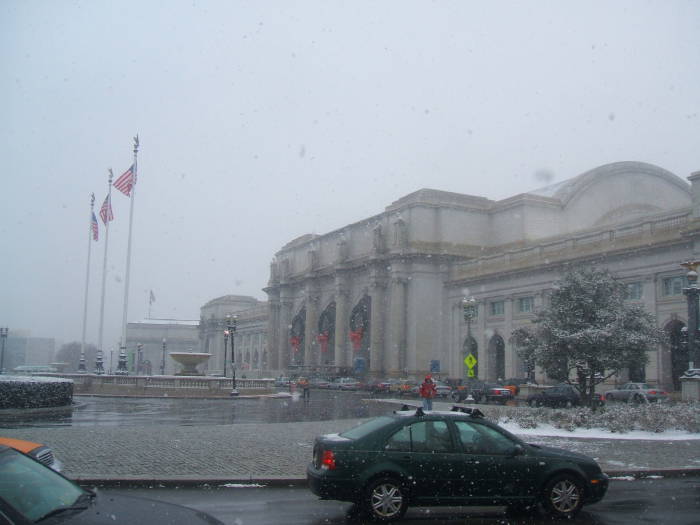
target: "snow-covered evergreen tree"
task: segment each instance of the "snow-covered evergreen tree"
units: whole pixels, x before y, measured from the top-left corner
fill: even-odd
[[[538,313],[533,325],[515,330],[511,338],[520,357],[527,363],[534,363],[543,368],[549,377],[574,384],[586,401],[590,402],[595,390],[595,385],[626,368],[642,367],[648,361],[647,352],[656,348],[661,340],[662,333],[656,326],[655,318],[640,306],[626,301],[626,286],[605,270],[586,268],[571,271],[555,284],[549,306]]]

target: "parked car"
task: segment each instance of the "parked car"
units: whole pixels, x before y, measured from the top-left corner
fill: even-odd
[[[512,393],[515,398],[520,392],[520,385],[528,383],[528,378],[510,378],[502,381],[502,386],[509,389]]]
[[[605,395],[606,401],[620,401],[635,402],[639,403],[648,401],[651,402],[664,401],[668,400],[668,393],[661,389],[657,388],[645,383],[630,382],[625,384],[618,389],[608,391]]]
[[[415,382],[408,379],[401,379],[396,383],[392,384],[390,387],[390,391],[393,392],[402,397],[403,396],[410,395],[413,388],[416,384]]]
[[[367,382],[363,385],[365,390],[375,393],[389,393],[391,386],[395,380],[387,379],[374,379]]]
[[[437,397],[446,398],[450,397],[452,393],[452,388],[446,383],[440,380],[434,380],[435,385],[437,393]],[[411,388],[411,394],[416,396],[420,396],[420,385],[417,385]]]
[[[545,406],[552,407],[568,407],[579,406],[583,403],[580,393],[573,385],[566,384],[562,384],[544,389],[527,397],[526,403],[533,407]],[[592,401],[595,406],[602,406],[604,403],[602,395],[595,393]]]
[[[433,411],[425,413],[422,409],[404,407],[399,411],[375,418],[345,432],[317,437],[314,443],[312,460],[306,469],[310,490],[322,499],[355,502],[360,511],[376,521],[391,521],[400,519],[409,506],[458,505],[506,505],[512,508],[520,508],[540,503],[552,515],[559,518],[570,518],[577,514],[583,506],[603,499],[608,486],[608,479],[594,459],[581,454],[559,449],[527,444],[497,425],[485,419],[479,410],[455,406],[452,411]]]
[[[313,388],[324,389],[328,389],[330,385],[330,381],[326,379],[318,377],[313,377],[315,378],[310,379],[310,387]]]
[[[462,388],[453,390],[451,396],[456,401],[461,402],[471,397],[475,403],[486,402],[496,402],[500,404],[505,404],[515,397],[510,389],[494,383],[487,383],[480,381],[471,381]]]
[[[335,378],[330,384],[328,388],[336,390],[358,390],[360,386],[360,383],[357,379],[349,377],[343,377],[339,378]]]
[[[41,522],[47,524],[69,524],[112,525],[142,523],[153,525],[180,523],[193,524],[223,525],[224,524],[209,514],[182,506],[144,498],[112,494],[105,496],[83,488],[36,460],[9,447],[0,446],[0,516],[4,523],[25,524]]]
[[[52,449],[45,445],[29,441],[11,438],[0,437],[0,444],[17,450],[35,459],[45,465],[52,468],[57,471],[60,471],[62,466],[60,462],[55,459]]]

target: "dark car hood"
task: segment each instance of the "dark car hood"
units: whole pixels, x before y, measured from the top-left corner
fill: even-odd
[[[589,456],[579,453],[557,448],[538,445],[530,444],[531,450],[534,450],[537,455],[541,457],[546,457],[560,459],[566,459],[578,462],[584,462],[590,464],[596,464],[595,460]]]
[[[60,524],[81,525],[98,525],[107,524],[111,525],[147,523],[151,525],[225,525],[220,521],[199,511],[182,506],[135,496],[128,496],[109,494],[98,493],[87,510],[74,512],[68,511],[39,522],[46,525]]]

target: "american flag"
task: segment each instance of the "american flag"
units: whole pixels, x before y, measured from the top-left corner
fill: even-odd
[[[105,225],[107,225],[108,221],[112,221],[114,218],[112,211],[110,195],[108,194],[101,208],[99,213],[102,220]]]
[[[127,196],[130,196],[131,191],[136,182],[135,174],[134,169],[133,163],[114,183],[114,187],[123,193]]]
[[[98,241],[98,231],[99,233],[98,225],[98,221],[93,211],[92,213],[91,228],[92,232],[92,236],[94,241]]]

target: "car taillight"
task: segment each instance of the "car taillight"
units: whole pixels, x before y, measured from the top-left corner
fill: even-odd
[[[332,470],[336,468],[335,456],[332,450],[324,450],[322,455],[321,464],[321,468],[324,469]]]

